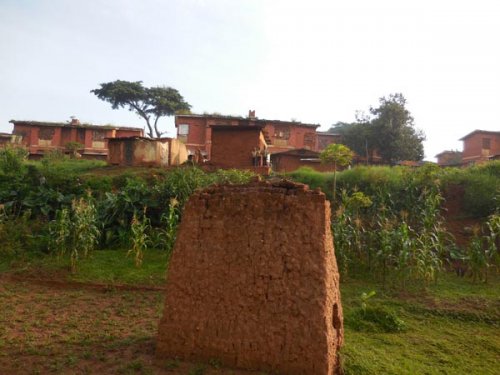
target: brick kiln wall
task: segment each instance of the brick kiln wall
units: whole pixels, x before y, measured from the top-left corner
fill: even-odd
[[[206,361],[216,358],[226,365],[240,368],[271,371],[283,374],[333,374],[338,372],[337,351],[342,343],[343,333],[338,274],[330,228],[330,209],[323,193],[309,190],[306,186],[283,181],[278,183],[256,183],[240,186],[218,186],[194,194],[186,204],[169,270],[164,315],[160,322],[156,355],[161,358],[176,357],[187,360]]]

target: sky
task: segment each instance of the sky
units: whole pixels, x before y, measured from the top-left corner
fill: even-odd
[[[0,0],[0,132],[12,132],[11,119],[66,122],[74,115],[82,122],[144,127],[144,120],[126,109],[114,110],[90,92],[102,83],[116,80],[143,81],[145,86],[168,86],[176,88],[191,105],[193,113],[216,112],[229,115],[246,116],[249,109],[254,109],[258,118],[300,121],[319,124],[324,131],[338,121],[353,122],[357,111],[367,112],[392,93],[402,93],[407,100],[407,108],[415,118],[415,127],[425,132],[425,159],[433,161],[436,154],[445,150],[463,150],[460,138],[476,129],[500,131],[500,1],[496,0],[352,0],[348,1],[326,0],[85,0]],[[160,120],[160,129],[175,137],[174,119],[170,117]]]

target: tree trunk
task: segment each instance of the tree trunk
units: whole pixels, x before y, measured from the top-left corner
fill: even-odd
[[[160,116],[156,116],[154,124],[154,128],[156,135],[157,138],[160,138],[162,134],[163,133],[159,131],[157,125],[158,120]]]

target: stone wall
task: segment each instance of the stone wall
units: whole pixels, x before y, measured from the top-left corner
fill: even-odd
[[[339,279],[330,229],[330,207],[322,192],[308,190],[306,186],[283,181],[275,183],[254,183],[242,186],[219,186],[194,194],[186,205],[169,269],[164,314],[160,322],[156,356],[206,362],[215,359],[230,367],[268,371],[284,374],[334,374],[338,372],[337,352],[343,340],[342,312],[339,289]]]

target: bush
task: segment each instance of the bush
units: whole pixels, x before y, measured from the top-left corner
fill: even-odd
[[[358,308],[347,314],[346,315],[344,321],[345,325],[357,331],[380,333],[380,332],[391,333],[401,332],[406,330],[406,325],[404,321],[399,318],[395,312],[381,307],[367,307],[366,309]]]

